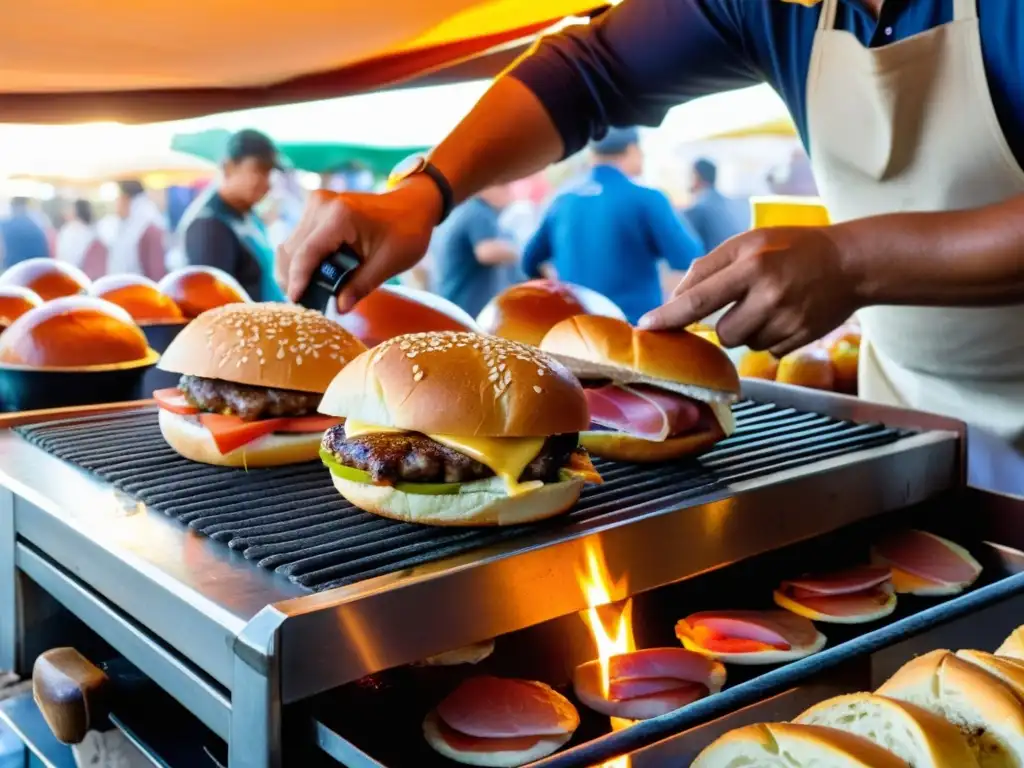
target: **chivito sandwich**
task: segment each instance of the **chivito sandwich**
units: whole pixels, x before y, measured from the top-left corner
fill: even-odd
[[[697,612],[678,622],[675,629],[677,637],[685,648],[724,663],[746,665],[777,664],[796,660],[817,652],[825,646],[827,640],[808,619],[782,610],[756,611],[735,611]]]
[[[974,583],[982,572],[982,567],[966,549],[953,542],[929,532],[917,530],[907,530],[888,535],[872,547],[872,560],[891,567],[893,584],[897,593],[927,596],[938,596],[956,594],[962,592]]]
[[[178,387],[153,392],[160,410],[159,421],[164,438],[178,453],[192,460],[217,465],[256,467],[288,464],[317,459],[323,431],[340,421],[317,414],[317,407],[328,385],[343,366],[366,349],[357,339],[318,312],[281,304],[229,304],[203,313],[180,332],[158,362],[161,369],[182,375]]]
[[[319,408],[322,413],[346,419],[346,424],[326,431],[321,454],[340,493],[359,508],[387,517],[432,525],[507,525],[543,519],[567,510],[578,500],[584,482],[601,482],[585,451],[579,447],[579,432],[589,425],[586,398],[577,380],[561,365],[530,346],[493,337],[461,332],[435,332],[398,336],[359,356],[332,381]]]
[[[837,572],[784,581],[774,593],[774,601],[780,607],[809,619],[826,623],[853,624],[872,622],[890,615],[895,609],[897,600],[891,581],[891,569],[886,566],[862,566]]]
[[[599,316],[577,316],[556,324],[545,336],[540,347],[565,364],[584,382],[593,426],[581,436],[581,444],[596,456],[623,461],[662,461],[700,453],[735,430],[730,404],[739,394],[739,377],[727,353],[710,342],[688,332],[650,332],[635,329],[622,320]]]

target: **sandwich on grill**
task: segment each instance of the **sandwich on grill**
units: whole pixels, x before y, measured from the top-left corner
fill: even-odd
[[[891,580],[891,569],[885,566],[862,566],[831,573],[784,581],[774,593],[774,601],[781,608],[814,621],[839,624],[857,624],[875,621],[890,615],[895,609],[897,600]]]
[[[577,316],[556,324],[545,336],[540,347],[564,364],[584,382],[593,426],[581,436],[581,444],[596,456],[623,461],[663,461],[703,452],[736,429],[730,406],[739,394],[739,377],[728,355],[713,343],[688,332],[652,332],[639,330],[618,319],[599,316]]]
[[[962,592],[974,583],[982,572],[982,567],[966,549],[953,542],[929,532],[917,530],[905,530],[888,535],[872,546],[872,559],[891,568],[893,584],[897,593],[930,596],[950,595]]]
[[[178,387],[153,392],[159,408],[159,422],[164,438],[175,451],[189,459],[210,464],[255,467],[289,464],[317,459],[322,432],[340,421],[316,413],[325,389],[342,367],[366,349],[364,345],[335,323],[314,311],[282,304],[229,304],[205,312],[184,328],[165,351],[158,365],[161,369],[182,375]]]
[[[869,740],[838,729],[814,725],[782,723],[766,723],[745,726],[726,733],[701,752],[689,768],[730,768],[742,766],[753,768],[795,768],[799,766],[830,768],[910,768],[906,762]]]
[[[398,336],[357,357],[331,383],[320,406],[321,413],[346,419],[345,425],[330,429],[324,434],[322,456],[340,493],[355,505],[370,512],[400,520],[438,525],[505,525],[540,520],[567,510],[578,500],[584,481],[600,482],[579,442],[579,432],[589,425],[586,399],[579,382],[562,366],[531,346],[471,333],[435,332]]]
[[[676,635],[685,648],[724,663],[742,665],[778,664],[797,660],[818,652],[825,646],[827,639],[809,619],[782,610],[755,611],[727,610],[695,613],[679,621],[675,628]]]

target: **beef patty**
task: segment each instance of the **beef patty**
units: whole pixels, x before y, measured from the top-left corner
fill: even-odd
[[[371,434],[353,438],[346,438],[343,425],[328,429],[321,445],[343,465],[369,473],[376,483],[393,484],[397,482],[454,483],[482,480],[494,476],[493,471],[483,464],[422,434],[416,433],[389,433]],[[578,449],[578,433],[549,436],[538,455],[528,466],[519,479],[524,482],[534,480],[553,482],[558,480],[559,470],[567,465],[570,455]]]
[[[245,421],[253,421],[266,418],[298,417],[315,414],[323,394],[280,389],[266,388],[241,384],[215,379],[185,375],[180,378],[178,388],[192,405],[204,412],[238,416]]]

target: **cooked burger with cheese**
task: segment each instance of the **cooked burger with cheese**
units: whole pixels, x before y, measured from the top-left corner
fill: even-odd
[[[319,408],[321,413],[347,420],[324,434],[321,454],[340,493],[358,507],[390,518],[435,525],[504,525],[534,521],[568,510],[579,497],[583,483],[600,481],[579,441],[579,432],[590,425],[586,399],[580,384],[564,367],[532,347],[494,337],[458,332],[434,332],[398,336],[357,357],[330,385]]]
[[[701,453],[735,430],[730,404],[738,398],[740,381],[734,365],[724,351],[707,340],[687,332],[654,332],[637,330],[624,321],[609,317],[582,315],[559,322],[544,337],[540,348],[567,366],[584,384],[593,426],[581,436],[581,443],[592,455],[615,460],[640,462],[663,461]]]
[[[210,464],[253,467],[288,464],[316,459],[324,430],[339,423],[337,418],[325,418],[316,411],[328,384],[345,365],[367,348],[340,326],[319,313],[287,304],[229,304],[204,312],[182,330],[163,354],[158,367],[182,375],[177,387],[155,392],[162,432],[169,445],[186,458]]]

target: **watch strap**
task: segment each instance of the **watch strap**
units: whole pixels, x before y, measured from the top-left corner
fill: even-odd
[[[449,216],[454,206],[454,192],[452,186],[442,172],[432,163],[426,159],[418,172],[428,176],[435,184],[440,192],[442,203],[442,208],[438,223],[439,224],[443,223]]]

